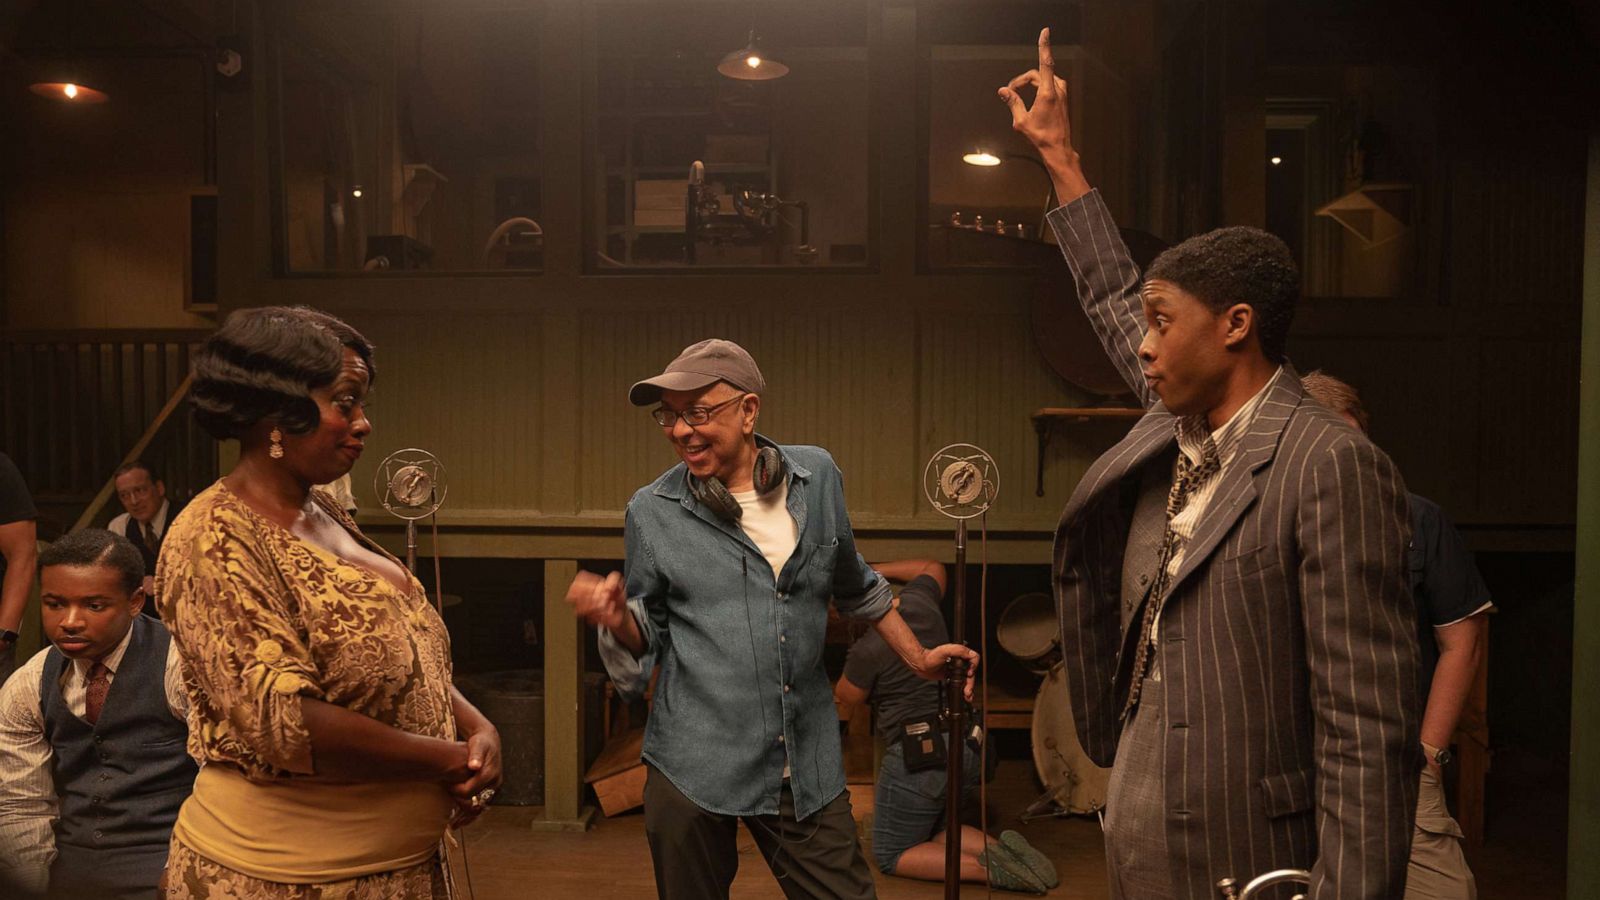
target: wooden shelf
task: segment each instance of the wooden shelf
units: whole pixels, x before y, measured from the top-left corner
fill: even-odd
[[[1044,497],[1044,468],[1047,449],[1056,424],[1084,424],[1094,421],[1110,421],[1121,420],[1132,422],[1142,417],[1146,412],[1143,408],[1104,406],[1100,407],[1049,407],[1036,410],[1031,416],[1038,440],[1037,448],[1036,497]]]
[[[655,234],[674,233],[681,234],[685,231],[682,225],[632,225],[628,226],[610,226],[606,229],[608,234],[619,234],[633,236],[641,234]]]

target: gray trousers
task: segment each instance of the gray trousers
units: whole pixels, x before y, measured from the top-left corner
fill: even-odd
[[[861,848],[847,790],[807,821],[796,821],[792,794],[786,782],[782,790],[779,815],[742,817],[786,898],[836,898],[862,900],[876,897],[874,880]],[[645,823],[659,897],[665,900],[710,900],[727,897],[738,868],[737,825],[741,818],[708,812],[685,796],[653,766],[648,768],[644,797]]]
[[[1166,845],[1165,796],[1165,739],[1164,690],[1161,682],[1147,677],[1142,685],[1139,702],[1122,732],[1107,789],[1105,828],[1106,855],[1111,897],[1115,900],[1161,900],[1172,897],[1170,866]]]

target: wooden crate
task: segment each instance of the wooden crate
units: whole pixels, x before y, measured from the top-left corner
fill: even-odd
[[[607,816],[613,816],[642,806],[647,771],[641,757],[644,728],[638,727],[615,735],[610,739],[585,776],[585,781],[594,788],[602,811]]]

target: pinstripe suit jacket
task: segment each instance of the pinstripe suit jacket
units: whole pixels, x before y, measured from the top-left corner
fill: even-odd
[[[1292,369],[1270,390],[1198,524],[1166,596],[1157,651],[1165,689],[1165,821],[1174,896],[1201,900],[1217,897],[1215,881],[1290,866],[1312,869],[1316,899],[1389,898],[1403,895],[1420,758],[1415,618],[1405,570],[1409,523],[1406,493],[1396,469],[1382,452],[1331,412],[1306,398]],[[1129,435],[1092,465],[1066,505],[1055,538],[1053,579],[1077,733],[1089,757],[1106,766],[1115,759],[1141,606],[1147,601],[1122,574],[1125,558],[1156,559],[1148,544],[1160,540],[1160,522],[1130,534],[1142,481],[1170,485],[1170,471],[1152,472],[1148,466],[1170,466],[1176,422],[1145,383],[1136,350],[1144,332],[1139,276],[1097,191],[1051,213],[1051,221],[1077,283],[1079,299],[1112,359],[1148,410]]]

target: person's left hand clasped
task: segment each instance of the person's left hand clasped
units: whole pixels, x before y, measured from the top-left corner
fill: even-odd
[[[463,827],[480,816],[502,783],[501,746],[497,730],[490,725],[466,736],[467,767],[473,774],[465,780],[451,785],[449,789],[457,807],[456,814],[451,823],[454,828]]]

